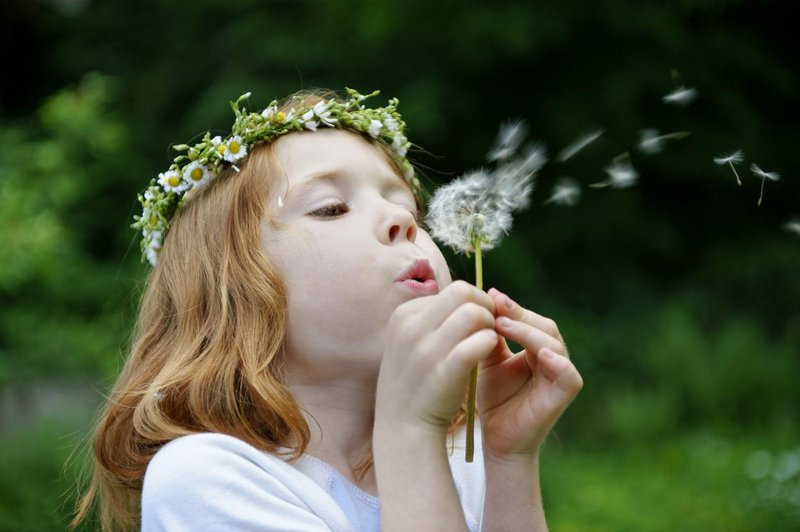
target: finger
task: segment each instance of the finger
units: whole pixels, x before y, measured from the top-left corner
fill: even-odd
[[[448,352],[459,342],[482,329],[495,330],[495,319],[493,314],[484,307],[472,302],[468,302],[461,305],[450,314],[436,331],[436,349],[441,352]]]
[[[552,336],[530,324],[512,319],[506,316],[501,316],[496,319],[497,332],[506,338],[518,343],[522,346],[530,353],[538,353],[541,348],[546,347],[567,358],[567,352],[563,343]]]
[[[555,321],[525,308],[514,301],[506,294],[505,294],[493,288],[487,292],[494,301],[497,315],[504,315],[516,320],[525,322],[545,332],[563,343],[563,339]]]
[[[492,352],[497,343],[497,333],[491,329],[481,329],[460,342],[449,352],[445,362],[445,368],[447,375],[455,380],[464,382],[468,378],[470,373],[480,362],[488,357]]]
[[[537,352],[537,366],[538,374],[546,378],[549,382],[560,403],[567,404],[572,401],[577,394],[583,387],[583,379],[574,364],[567,358],[559,354],[548,348],[543,348]]]
[[[487,309],[490,313],[495,314],[494,301],[486,293],[463,281],[456,281],[449,285],[437,295],[431,296],[432,300],[432,304],[428,305],[419,315],[419,319],[430,326],[438,328],[456,309],[465,303],[471,302]]]

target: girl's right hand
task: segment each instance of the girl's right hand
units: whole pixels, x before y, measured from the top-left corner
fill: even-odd
[[[391,423],[396,430],[398,425],[444,433],[463,402],[471,370],[490,356],[498,343],[498,336],[495,330],[495,311],[493,299],[486,293],[463,281],[455,281],[437,295],[418,298],[400,305],[393,314],[388,325],[386,346],[378,380],[375,418],[377,427],[383,422]]]

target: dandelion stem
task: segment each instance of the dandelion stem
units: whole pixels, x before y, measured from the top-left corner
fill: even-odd
[[[472,463],[474,456],[474,428],[476,404],[476,399],[478,372],[477,366],[471,371],[468,389],[466,440],[466,463]],[[473,242],[473,246],[475,251],[475,285],[479,290],[483,290],[482,267],[482,260],[481,241],[480,237],[476,237]]]
[[[762,183],[760,192],[760,196],[758,200],[757,206],[759,206],[762,204],[763,196],[764,186],[766,179],[766,177],[762,177]],[[477,261],[477,257],[476,255],[476,259]]]
[[[742,187],[742,183],[738,174],[736,171],[732,161],[729,161],[728,163],[732,169],[735,176],[737,180],[737,184]]]

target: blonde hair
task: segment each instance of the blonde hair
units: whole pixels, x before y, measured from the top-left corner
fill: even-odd
[[[130,354],[100,414],[92,441],[93,472],[86,492],[78,505],[72,527],[89,517],[96,503],[102,530],[137,529],[139,522],[141,492],[146,469],[153,455],[165,444],[181,436],[205,431],[229,434],[267,452],[285,455],[291,461],[304,453],[311,437],[308,424],[282,377],[282,350],[287,318],[286,294],[278,272],[262,249],[262,224],[268,211],[271,186],[281,172],[271,144],[255,147],[237,172],[228,168],[175,213],[156,268],[150,273],[140,305]],[[357,468],[362,477],[373,464],[369,452]],[[307,101],[319,97],[318,93],[303,93]],[[454,420],[454,426],[463,422],[463,415]]]

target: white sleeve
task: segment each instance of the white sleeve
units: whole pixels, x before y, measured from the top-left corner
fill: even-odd
[[[310,479],[279,458],[272,456],[230,436],[204,433],[181,437],[167,444],[154,455],[146,471],[141,500],[142,530],[146,532],[171,532],[217,530],[244,531],[350,531],[351,527],[344,514],[329,495]]]

